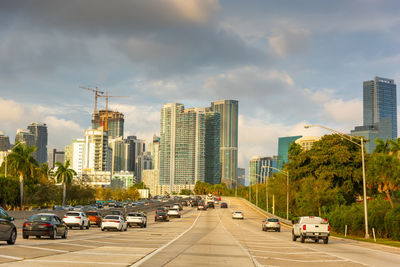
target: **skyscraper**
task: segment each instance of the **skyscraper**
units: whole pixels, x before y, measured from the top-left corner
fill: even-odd
[[[238,101],[234,100],[222,100],[220,101],[216,101],[211,103],[211,109],[212,111],[220,113],[220,151],[221,173],[221,181],[226,183],[228,187],[233,187],[236,181],[237,177],[238,146]]]
[[[85,142],[83,162],[83,169],[90,171],[111,171],[111,157],[108,145],[108,139],[107,132],[103,131],[103,127],[96,129],[90,129],[85,131]]]
[[[126,154],[128,154],[123,158],[127,161],[126,162],[125,166],[127,171],[136,173],[136,158],[144,152],[145,152],[146,145],[145,147],[145,141],[143,140],[137,139],[137,137],[135,136],[128,136],[125,140],[124,138]]]
[[[15,144],[18,142],[25,144],[26,144],[27,147],[35,146],[35,137],[30,131],[21,129],[18,129],[15,138]]]
[[[62,151],[55,149],[51,149],[49,152],[49,161],[48,165],[50,169],[52,169],[56,167],[56,163],[59,162],[63,164],[64,164],[65,159],[65,155],[64,151]]]
[[[302,137],[303,136],[290,136],[288,137],[279,137],[278,142],[278,157],[277,168],[281,170],[283,169],[284,164],[288,162],[288,152],[290,148],[290,145],[298,139]]]
[[[216,184],[221,183],[221,173],[220,150],[220,136],[221,118],[220,113],[216,112],[209,111],[205,113],[205,176],[205,182],[212,184]]]
[[[122,113],[115,111],[108,111],[108,118],[107,122],[108,128],[108,137],[111,139],[118,137],[123,137],[124,133],[124,116]],[[106,112],[105,110],[98,110],[94,115],[92,121],[92,129],[96,129],[100,127],[104,128],[105,124]]]
[[[84,154],[85,143],[85,139],[73,139],[72,142],[71,149],[72,155],[71,166],[75,171],[76,172],[78,177],[82,177],[83,168]]]
[[[7,136],[3,134],[0,131],[0,151],[8,151],[10,149],[10,145],[9,136]]]
[[[265,183],[267,178],[272,176],[272,169],[269,169],[268,166],[272,168],[272,164],[273,160],[271,157],[260,157],[256,156],[258,157],[253,157],[250,161],[249,176],[250,182],[251,184],[260,183]]]
[[[34,155],[36,159],[40,164],[43,163],[47,162],[47,155],[48,157],[47,146],[48,138],[47,125],[42,123],[38,123],[34,122],[35,123],[32,123],[27,127],[30,132],[30,133],[34,135],[35,145],[37,149]]]

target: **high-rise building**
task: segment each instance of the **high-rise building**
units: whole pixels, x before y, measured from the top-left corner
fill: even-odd
[[[156,136],[153,136],[153,141],[148,146],[148,150],[151,154],[153,160],[152,161],[153,169],[159,170],[160,154],[160,138]]]
[[[374,77],[374,80],[363,82],[363,126],[356,126],[354,130],[350,131],[352,136],[361,136],[370,141],[365,143],[366,153],[372,153],[376,146],[375,139],[379,138],[383,140],[389,140],[397,138],[397,98],[396,85],[393,80],[379,77]]]
[[[0,131],[0,151],[8,151],[10,149],[10,145],[9,136],[7,136],[3,134]]]
[[[279,137],[278,142],[278,157],[277,168],[281,170],[283,169],[284,163],[285,165],[288,161],[288,154],[290,147],[290,145],[298,139],[302,137],[303,136],[291,136],[287,137]]]
[[[245,186],[246,183],[245,168],[239,168],[237,169],[238,181],[237,186],[240,187]]]
[[[64,162],[65,164],[68,160],[70,163],[70,165],[72,169],[73,163],[73,154],[72,145],[66,145],[64,148]]]
[[[125,149],[126,146],[122,137],[119,137],[114,139],[109,140],[109,147],[110,147],[112,151],[111,164],[112,165],[111,170],[112,173],[117,172],[123,171],[127,170],[125,165],[127,161],[123,158],[126,156]]]
[[[124,116],[122,113],[115,111],[108,111],[108,118],[107,123],[108,129],[107,133],[109,138],[113,139],[117,137],[122,137],[123,139],[124,131]],[[99,110],[93,115],[92,124],[92,129],[96,129],[100,127],[104,129],[105,125],[106,111],[104,110]]]
[[[140,154],[136,159],[136,177],[138,182],[141,182],[142,180],[142,174],[144,170],[149,170],[153,169],[152,161],[152,157],[150,152],[143,152],[141,156]]]
[[[58,162],[64,164],[65,158],[65,152],[63,151],[58,150],[54,148],[49,151],[49,161],[48,165],[50,169],[52,169],[56,167],[56,163]]]
[[[216,112],[209,111],[205,113],[205,176],[205,182],[212,184],[217,184],[221,183],[221,173],[220,150],[220,136],[221,118],[220,113]]]
[[[125,158],[127,162],[125,166],[127,171],[134,172],[136,175],[136,158],[144,152],[145,152],[145,140],[140,140],[139,138],[138,140],[136,136],[128,136],[125,140],[124,138],[126,152],[127,154]]]
[[[48,138],[47,125],[43,123],[39,123],[33,122],[35,123],[32,123],[27,127],[30,132],[30,133],[34,135],[35,143],[35,147],[36,145],[37,149],[34,155],[36,159],[40,164],[43,163],[47,162],[47,155],[48,157],[47,146]]]
[[[71,149],[72,153],[71,168],[74,169],[77,174],[78,177],[82,177],[83,167],[84,155],[85,143],[85,139],[73,139],[72,142]]]
[[[27,147],[35,146],[35,136],[30,131],[21,129],[18,129],[15,138],[15,144],[18,142],[25,144],[26,144]]]
[[[83,171],[110,171],[111,167],[110,152],[111,149],[108,146],[108,139],[107,132],[103,131],[103,127],[96,129],[90,129],[85,131],[85,142],[83,162]]]
[[[249,176],[250,182],[251,184],[260,183],[265,183],[268,178],[272,176],[272,169],[267,166],[272,167],[273,158],[269,157],[260,157],[256,156],[258,157],[253,157],[250,161]]]
[[[227,184],[228,187],[233,187],[236,181],[237,177],[238,146],[238,101],[234,100],[223,100],[221,101],[216,101],[211,103],[211,109],[212,111],[220,113],[220,151],[221,173],[221,181]]]

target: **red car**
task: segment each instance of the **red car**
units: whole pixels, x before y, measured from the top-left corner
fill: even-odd
[[[87,211],[86,213],[89,219],[90,223],[90,225],[98,225],[96,226],[101,227],[102,220],[102,216],[101,216],[100,212],[96,211]]]

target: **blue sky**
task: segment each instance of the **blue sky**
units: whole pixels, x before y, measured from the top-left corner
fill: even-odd
[[[239,99],[239,165],[246,167],[251,156],[262,155],[272,156],[277,153],[277,137],[292,135],[320,135],[319,129],[305,130],[303,124],[321,124],[347,132],[362,122],[362,81],[372,79],[375,75],[394,79],[397,84],[400,79],[400,2],[383,0],[311,1],[158,0],[137,1],[103,0],[67,1],[55,0],[17,1],[0,2],[0,130],[13,139],[17,128],[24,128],[32,121],[47,122],[49,129],[49,147],[61,148],[75,138],[83,137],[83,130],[90,126],[93,96],[78,86],[99,87],[114,95],[128,95],[127,99],[112,99],[111,107],[125,113],[125,131],[147,140],[159,131],[160,109],[165,102],[181,102],[187,107],[208,106],[212,100],[227,99]]]

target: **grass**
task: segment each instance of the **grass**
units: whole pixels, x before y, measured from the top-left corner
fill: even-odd
[[[373,243],[390,246],[395,247],[400,247],[400,241],[397,241],[388,239],[380,238],[376,238],[376,243],[373,238],[372,236],[370,239],[366,239],[358,236],[355,236],[347,235],[347,237],[344,236],[344,234],[340,234],[334,233],[331,232],[331,235],[335,237],[338,237],[348,239],[365,242]]]

